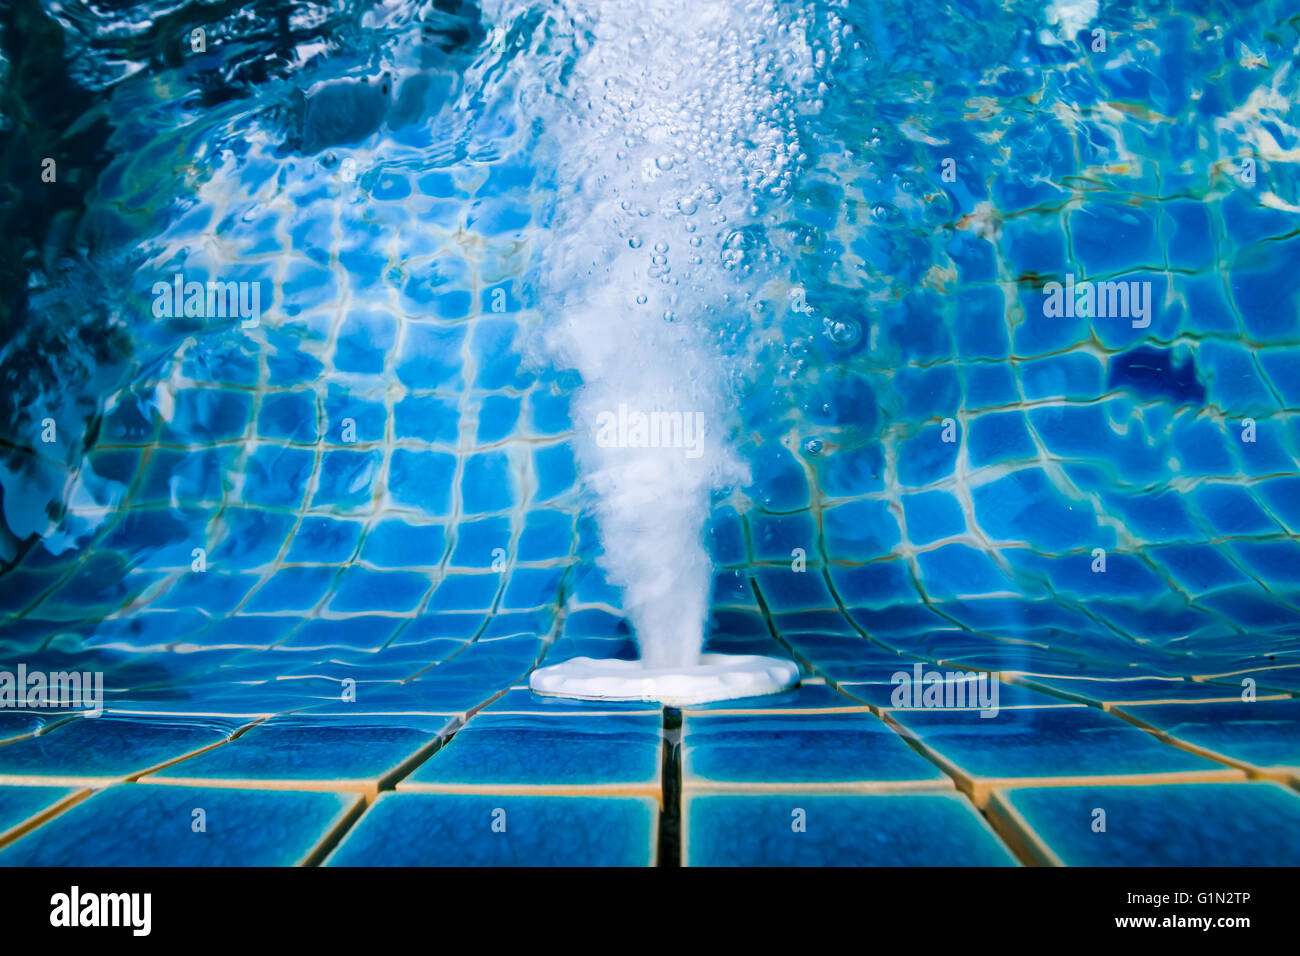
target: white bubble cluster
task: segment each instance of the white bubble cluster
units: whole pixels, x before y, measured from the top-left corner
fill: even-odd
[[[556,23],[572,30],[574,48],[543,116],[559,197],[546,252],[543,347],[548,361],[579,371],[584,382],[574,402],[580,465],[593,498],[604,554],[601,561],[611,581],[624,589],[624,603],[647,665],[674,667],[699,663],[713,571],[702,537],[714,492],[749,480],[746,467],[733,448],[736,402],[730,347],[742,329],[750,270],[767,255],[760,230],[751,229],[758,204],[778,202],[791,193],[806,158],[800,144],[800,115],[820,108],[819,76],[828,55],[826,45],[809,42],[810,19],[797,9],[768,0],[659,0],[594,5],[572,0]],[[647,413],[701,413],[706,429],[698,458],[672,448],[603,447],[594,440],[598,417],[624,407]]]

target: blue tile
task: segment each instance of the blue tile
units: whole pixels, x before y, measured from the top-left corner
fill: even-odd
[[[1002,462],[1037,457],[1037,448],[1029,433],[1024,414],[1017,412],[980,415],[974,418],[969,425],[968,447],[971,464],[977,468]]]
[[[492,395],[485,398],[479,410],[479,420],[477,441],[482,444],[494,443],[505,439],[515,432],[520,412],[520,399],[507,395]]]
[[[449,577],[438,585],[430,601],[429,609],[438,612],[473,611],[487,612],[493,609],[501,578],[499,574],[476,574]]]
[[[445,516],[451,514],[452,489],[457,463],[455,456],[436,452],[417,452],[404,449],[397,449],[393,452],[389,472],[389,493],[394,503],[401,507],[413,508],[428,515]]]
[[[196,750],[226,741],[238,726],[237,722],[206,718],[184,718],[137,720],[105,713],[97,718],[82,717],[57,727],[42,735],[15,742],[0,748],[0,775],[48,778],[121,778],[138,773]]]
[[[341,825],[356,808],[361,795],[124,784],[109,788],[80,803],[0,851],[0,866],[254,866],[291,865],[304,862],[330,831]]]
[[[1154,217],[1147,211],[1133,206],[1093,201],[1071,212],[1069,224],[1074,254],[1085,267],[1090,278],[1102,276],[1126,268],[1133,263],[1156,265],[1164,261],[1157,240]]]
[[[537,488],[534,499],[538,502],[546,502],[556,498],[573,488],[576,478],[576,464],[571,446],[565,443],[537,448],[534,465],[537,477]]]
[[[317,508],[331,506],[345,508],[355,508],[371,500],[382,462],[382,455],[375,451],[340,451],[325,452],[321,459],[318,485],[312,500],[312,506]],[[394,471],[396,468],[396,458],[398,453],[394,453]]]
[[[53,720],[58,720],[63,718],[32,711],[25,712],[0,712],[0,742],[7,742],[39,732]]]
[[[403,623],[403,619],[377,615],[355,615],[340,619],[314,619],[301,622],[294,621],[295,627],[292,634],[278,644],[280,649],[305,648],[336,648],[375,650],[384,646]]]
[[[655,800],[643,797],[603,797],[384,793],[325,862],[329,866],[647,866],[655,863],[658,814]]]
[[[1241,701],[1239,689],[1237,699],[1230,702],[1174,704],[1125,707],[1124,712],[1176,739],[1255,766],[1300,766],[1300,700],[1269,700]]]
[[[441,563],[445,549],[447,532],[443,525],[429,524],[413,524],[398,518],[389,518],[376,523],[367,533],[360,552],[360,559],[382,568],[397,569],[416,567],[436,567]]]
[[[466,460],[461,487],[462,507],[465,514],[479,514],[510,509],[514,499],[514,494],[509,455],[504,452],[493,451],[472,455]]]
[[[1225,766],[1166,744],[1117,717],[1090,707],[1003,709],[994,718],[983,718],[979,711],[941,709],[893,711],[892,716],[926,745],[970,776],[985,779],[1049,777],[1079,777],[1225,771]]]
[[[823,512],[825,543],[829,558],[874,557],[886,554],[902,540],[898,523],[885,501],[875,500],[865,500],[838,505]]]
[[[691,715],[684,719],[682,751],[682,778],[684,788],[753,784],[818,785],[854,783],[895,785],[906,782],[932,787],[949,785],[949,778],[908,747],[904,739],[871,714],[836,714],[736,716]]]
[[[1031,686],[1040,687],[1055,691],[1071,699],[1095,704],[1185,700],[1189,701],[1210,700],[1239,700],[1241,690],[1178,678],[1158,677],[1113,680],[1034,675],[1017,679]]]
[[[952,669],[922,665],[922,681],[916,681],[914,666],[900,665],[890,682],[843,682],[838,685],[841,691],[848,696],[885,710],[923,710],[926,705],[925,691],[938,695],[935,699],[953,702],[954,706],[977,711],[985,704],[999,708],[1032,707],[1079,706],[1069,701],[1023,687],[996,681],[992,684],[982,684],[968,677],[950,676]],[[925,682],[931,671],[939,674],[930,685]]]
[[[265,444],[257,450],[248,462],[243,498],[246,503],[261,507],[297,508],[304,499],[306,489],[316,464],[315,451]]]
[[[916,435],[901,443],[898,454],[898,481],[905,486],[915,487],[930,484],[950,475],[954,470],[957,456],[962,440],[962,430],[958,424],[951,433],[953,440],[947,440],[948,430],[941,424],[921,428]]]
[[[396,434],[404,437],[421,439],[425,441],[454,447],[458,441],[460,428],[460,416],[456,400],[434,396],[423,396],[409,395],[393,407],[393,426]]]
[[[310,391],[290,391],[269,395],[264,399],[259,412],[257,430],[259,437],[266,439],[279,439],[301,443],[312,443],[318,439],[316,394]]]
[[[1040,470],[1023,469],[971,491],[977,519],[985,533],[1002,540],[1027,541],[1045,551],[1060,552],[1079,547],[1107,547],[1114,532],[1103,533],[1098,527],[1096,519],[1087,507],[1077,502],[1068,502]]]
[[[683,803],[683,863],[697,866],[1015,866],[1016,860],[965,798],[954,794],[860,795],[816,795],[792,793],[764,795],[691,795]]]
[[[814,516],[809,511],[801,511],[793,514],[771,515],[760,513],[751,514],[748,518],[753,546],[752,558],[756,561],[773,561],[790,562],[794,548],[802,548],[809,559],[815,560],[818,531]]]
[[[80,792],[75,788],[37,786],[0,786],[0,840],[24,823],[44,813],[74,794]]]
[[[830,608],[836,605],[822,574],[815,570],[799,572],[792,569],[770,570],[763,569],[758,571],[754,576],[758,588],[773,613],[780,613],[794,610]]]
[[[923,585],[929,594],[939,597],[1007,591],[1012,589],[1012,584],[1005,574],[985,551],[954,543],[918,555],[917,560]]]
[[[334,364],[338,371],[377,374],[383,371],[385,354],[395,342],[398,324],[394,317],[381,311],[364,309],[352,309],[341,326],[335,347]]]
[[[513,534],[511,520],[505,516],[460,522],[455,528],[456,543],[450,559],[452,565],[470,568],[491,567],[496,563],[498,570],[503,569]]]
[[[1023,788],[996,791],[993,812],[1008,808],[1018,814],[1059,860],[1070,866],[1294,866],[1300,859],[1300,798],[1282,786],[1265,782],[1172,784],[1159,786],[1110,786]]]
[[[401,381],[410,388],[423,389],[443,388],[458,390],[464,386],[461,368],[465,329],[459,326],[448,327],[413,323],[406,331],[396,372]]]
[[[329,606],[331,611],[339,613],[353,613],[370,610],[383,610],[393,612],[402,612],[415,610],[424,596],[431,588],[432,583],[429,576],[417,573],[392,571],[372,571],[356,565],[344,569],[334,584],[334,594]]]
[[[446,746],[399,784],[398,790],[476,788],[485,792],[514,787],[586,788],[595,787],[639,788],[649,792],[659,788],[661,751],[660,738],[661,720],[658,715],[616,715],[581,717],[530,715],[480,714],[472,719]]]
[[[283,716],[259,724],[226,745],[172,765],[145,778],[145,782],[176,781],[195,783],[210,780],[325,782],[333,789],[357,788],[364,784],[374,785],[396,774],[405,762],[436,746],[440,738],[455,726],[448,717],[411,716],[383,719],[365,715],[366,693],[358,691],[354,717]]]

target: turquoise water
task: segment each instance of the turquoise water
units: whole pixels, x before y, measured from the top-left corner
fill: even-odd
[[[1115,4],[655,3],[635,11],[591,4],[439,3],[256,8],[219,22],[26,7],[5,21],[6,246],[0,666],[103,673],[105,717],[59,722],[67,708],[0,709],[0,862],[58,860],[61,828],[148,819],[152,803],[234,782],[250,821],[274,787],[302,799],[302,828],[278,855],[255,830],[218,862],[321,862],[344,831],[338,861],[368,862],[389,827],[420,827],[539,786],[518,817],[538,821],[515,862],[561,861],[554,799],[627,840],[577,854],[589,861],[1159,862],[1172,824],[1159,791],[1207,808],[1172,862],[1294,862],[1300,662],[1300,275],[1297,17],[1285,3]],[[632,658],[647,647],[794,656],[809,679],[791,696],[735,703],[733,713],[551,704],[524,691],[531,668],[577,656]],[[706,415],[703,457],[620,457],[592,440],[594,417],[623,403]],[[891,681],[914,667],[997,675],[1000,715],[898,706]],[[755,849],[744,833],[789,829],[790,805],[812,793],[833,819],[892,819],[901,832],[880,846],[845,823],[836,846]],[[1125,834],[1107,851],[1059,822],[1077,799],[1102,805],[1124,806]],[[50,807],[90,788],[90,799],[23,836],[37,784]],[[1264,802],[1248,832],[1271,849],[1242,857],[1224,821]],[[416,845],[408,862],[504,861],[471,837],[450,861]],[[190,282],[236,283],[223,314],[185,289]],[[146,848],[142,861],[210,862],[202,849]],[[963,834],[960,851],[915,844],[943,826]]]

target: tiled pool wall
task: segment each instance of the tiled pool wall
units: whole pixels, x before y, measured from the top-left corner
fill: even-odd
[[[525,689],[531,668],[575,656],[636,656],[617,593],[595,563],[600,547],[577,469],[569,404],[577,379],[526,359],[551,192],[531,127],[505,97],[471,118],[446,109],[430,124],[384,129],[321,160],[288,149],[276,118],[239,99],[183,110],[167,85],[193,83],[193,63],[114,88],[109,153],[78,227],[96,255],[31,298],[36,329],[9,350],[56,342],[39,360],[29,354],[4,438],[0,666],[103,673],[104,715],[37,707],[0,709],[0,864],[52,864],[1294,864],[1300,857],[1300,319],[1297,16],[1282,2],[1183,11],[1119,4],[1097,14],[1109,47],[1094,52],[1091,28],[1046,43],[1047,20],[1024,22],[972,4],[962,44],[892,7],[845,12],[858,37],[797,196],[741,238],[745,253],[786,279],[764,293],[779,306],[797,286],[829,321],[825,336],[779,307],[765,334],[808,342],[805,366],[759,365],[737,431],[755,483],[718,496],[706,540],[716,566],[708,649],[795,657],[807,679],[787,695],[684,708],[546,700]],[[155,282],[258,282],[257,322],[156,315]],[[1149,315],[1050,315],[1050,283],[1149,282]],[[936,695],[985,674],[997,686],[997,714],[897,697],[897,674],[929,676]],[[386,50],[399,71],[415,53],[395,40]]]

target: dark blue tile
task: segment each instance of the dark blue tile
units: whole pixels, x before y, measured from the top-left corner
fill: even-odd
[[[970,803],[961,795],[936,793],[896,795],[816,795],[793,793],[762,795],[690,795],[683,805],[683,863],[692,866],[1011,866],[1017,862]]]
[[[46,812],[76,793],[82,792],[75,788],[37,786],[0,786],[0,845],[6,842],[6,838],[21,825]]]
[[[1050,777],[1099,777],[1150,774],[1228,772],[1222,765],[1169,745],[1117,717],[1091,707],[1044,708],[1002,709],[993,718],[984,718],[979,711],[941,709],[892,711],[890,715],[926,745],[971,777],[986,779]]]
[[[238,726],[238,722],[206,718],[183,718],[140,720],[109,714],[95,718],[83,717],[59,726],[44,734],[0,747],[0,777],[11,776],[50,778],[123,778],[205,747],[225,741]]]
[[[797,786],[844,784],[896,785],[906,782],[923,787],[947,787],[951,781],[936,766],[913,751],[902,738],[872,714],[816,714],[723,716],[689,715],[684,720],[682,750],[682,778],[684,788],[721,787],[754,784]]]
[[[656,792],[659,786],[661,751],[661,718],[657,715],[603,715],[583,716],[482,714],[472,718],[447,745],[397,786],[399,790],[450,790],[472,788],[488,792],[520,787],[581,788],[599,787]]]
[[[208,780],[235,780],[265,783],[280,781],[319,782],[331,789],[371,789],[399,772],[405,763],[427,754],[455,725],[454,720],[440,716],[373,717],[364,713],[367,695],[359,690],[354,717],[342,716],[283,716],[258,724],[230,743],[175,764],[145,778],[146,782],[177,782],[199,784]]]
[[[1124,712],[1176,739],[1255,766],[1285,766],[1300,767],[1300,700],[1269,700],[1241,701],[1239,689],[1234,701],[1208,703],[1160,704],[1125,707]]]
[[[992,814],[1015,812],[1061,863],[1073,866],[1294,866],[1300,859],[1300,798],[1283,786],[1264,782],[1244,783],[1196,783],[1153,786],[1079,786],[998,790],[993,797]]]
[[[649,866],[656,861],[658,805],[649,797],[424,794],[420,793],[384,793],[325,862],[329,866]]]
[[[75,806],[0,851],[0,866],[256,866],[291,865],[305,862],[330,832],[341,825],[358,807],[361,795],[305,792],[124,784],[110,787]]]

